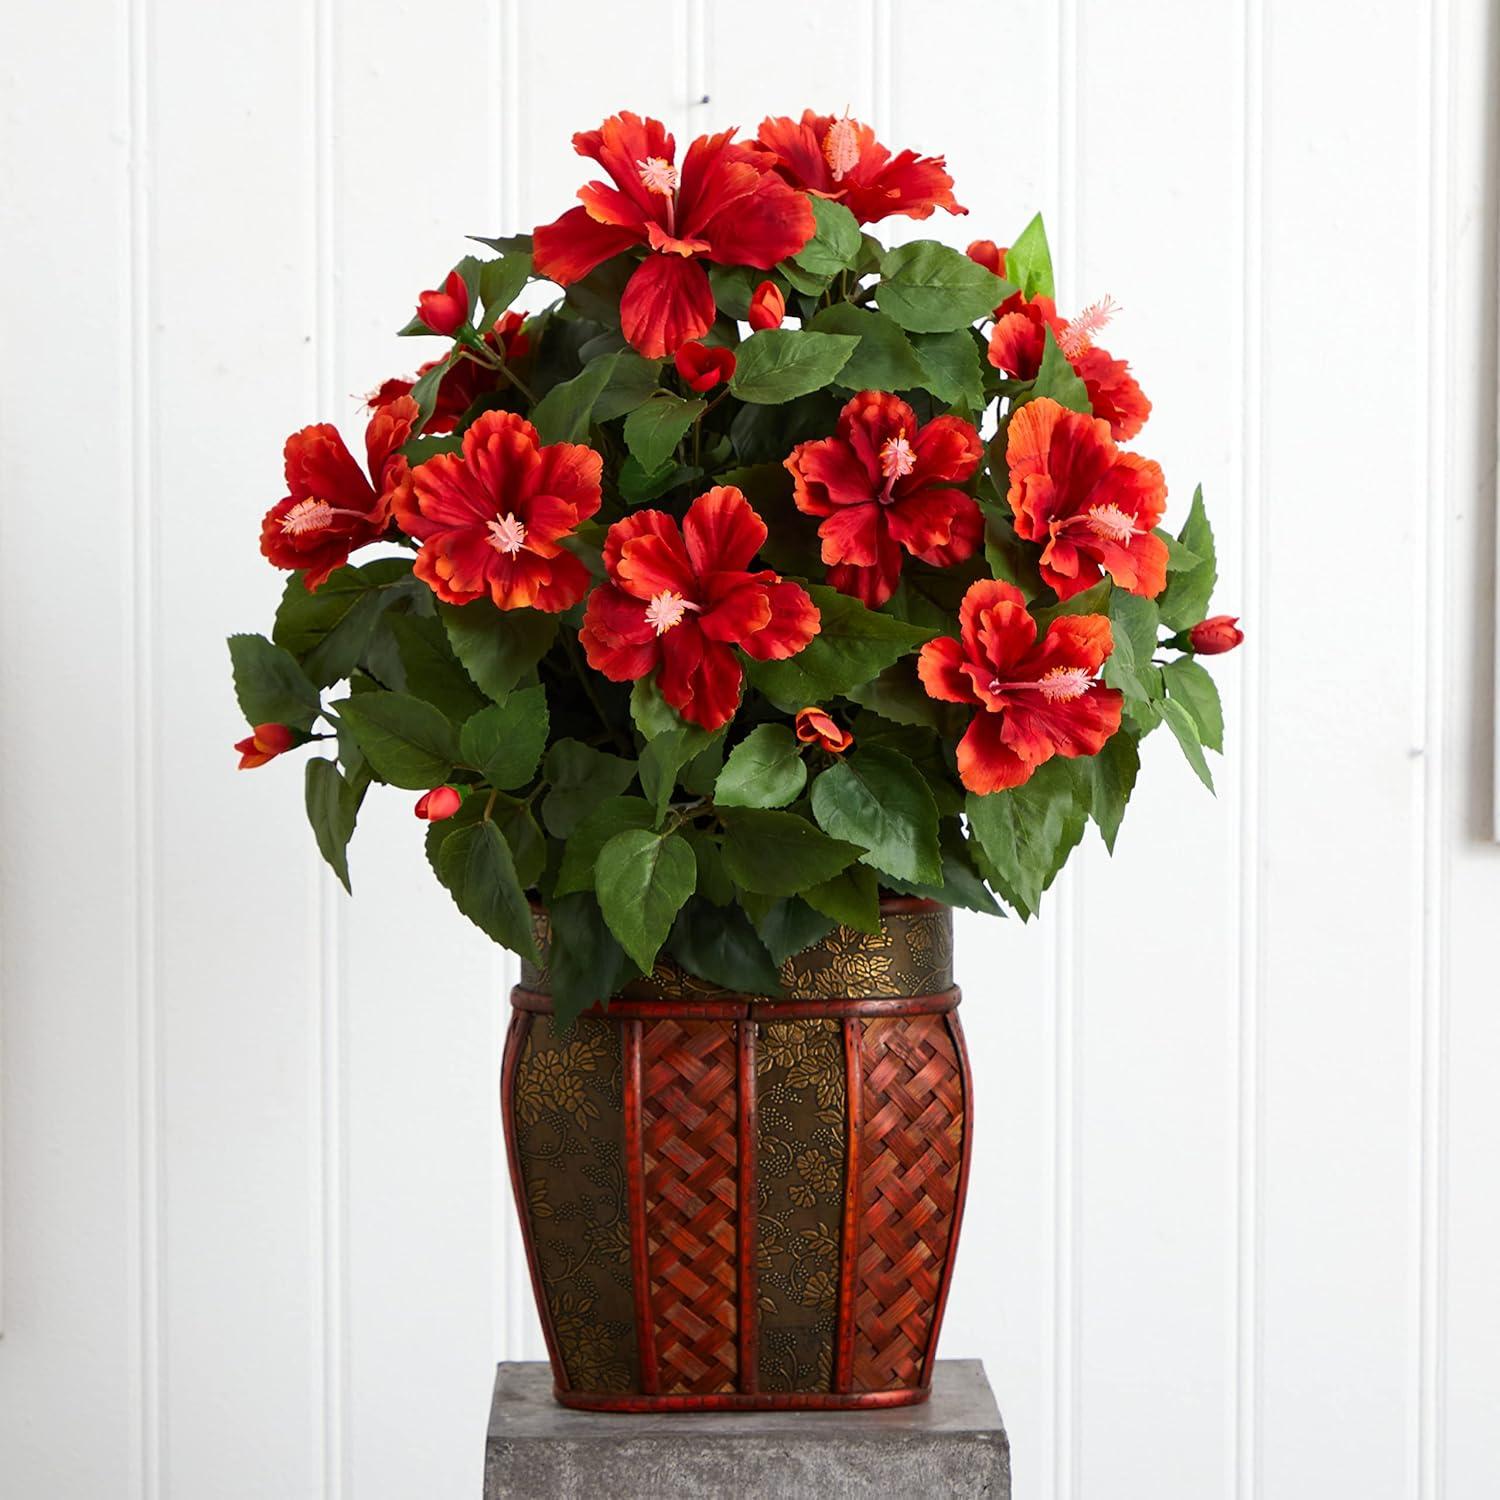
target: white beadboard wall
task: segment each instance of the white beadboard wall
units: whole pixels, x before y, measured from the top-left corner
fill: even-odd
[[[1131,358],[1157,408],[1137,447],[1165,461],[1177,515],[1201,478],[1226,562],[1219,606],[1243,614],[1250,641],[1219,673],[1232,728],[1216,801],[1157,743],[1114,861],[1091,844],[1035,925],[961,920],[960,973],[979,1096],[976,1162],[944,1353],[984,1357],[1012,1434],[1018,1495],[1030,1500],[1489,1500],[1500,1477],[1500,986],[1494,978],[1500,847],[1490,841],[1494,642],[1497,20],[1491,0],[1002,0],[765,0],[737,7],[700,0],[261,0],[11,0],[1,67],[0,362],[0,1042],[0,1493],[18,1500],[463,1500],[476,1495],[493,1360],[542,1355],[503,1180],[495,1091],[509,965],[464,923],[425,871],[405,794],[371,799],[355,843],[353,904],[317,863],[292,765],[239,776],[224,635],[268,623],[280,585],[255,548],[286,431],[320,418],[357,430],[356,395],[411,359],[390,333],[474,233],[521,231],[561,210],[585,175],[568,136],[622,105],[662,115],[683,135],[814,104],[871,119],[887,142],[947,152],[971,217],[895,231],[1006,240],[1040,206],[1054,234],[1065,310],[1109,291],[1126,309],[1108,342]]]

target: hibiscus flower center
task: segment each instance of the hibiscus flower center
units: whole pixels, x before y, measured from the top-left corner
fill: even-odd
[[[286,535],[299,536],[326,528],[331,524],[334,514],[334,508],[326,500],[306,498],[294,505],[281,521],[282,532]]]
[[[1073,518],[1074,523],[1082,525],[1103,539],[1124,545],[1138,532],[1136,518],[1117,505],[1111,503],[1092,507],[1085,515]]]
[[[859,158],[859,148],[856,122],[852,120],[846,110],[844,116],[832,121],[825,134],[822,145],[824,155],[834,181],[838,182],[857,165]]]
[[[686,599],[675,591],[667,590],[654,595],[646,607],[645,616],[646,622],[652,626],[659,637],[682,621],[686,612],[700,612],[701,606]]]
[[[1119,308],[1110,296],[1106,296],[1091,304],[1066,323],[1057,337],[1060,351],[1070,360],[1082,356],[1092,345],[1093,339],[1110,321]]]
[[[1063,703],[1079,699],[1095,684],[1091,669],[1081,666],[1059,666],[1051,669],[1039,679],[1031,681],[1003,682],[997,676],[989,684],[989,691],[993,693],[1004,691],[1038,691],[1048,703]]]
[[[912,473],[916,465],[915,455],[903,428],[894,437],[887,439],[881,448],[879,458],[881,472],[886,482],[878,498],[881,503],[890,503],[893,497],[894,484],[899,479]]]
[[[487,523],[489,545],[499,552],[513,557],[519,553],[525,543],[527,532],[525,524],[512,512]]]
[[[637,162],[640,178],[647,190],[666,199],[666,228],[669,236],[675,236],[675,197],[680,184],[680,171],[671,161],[660,157],[648,157]]]

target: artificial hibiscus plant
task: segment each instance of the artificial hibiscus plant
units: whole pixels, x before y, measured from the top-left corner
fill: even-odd
[[[774,996],[779,964],[838,925],[876,930],[883,891],[1029,918],[1092,818],[1111,850],[1138,773],[1140,741],[1164,723],[1204,782],[1223,735],[1218,695],[1199,659],[1239,643],[1233,619],[1206,618],[1217,564],[1200,494],[1175,536],[1161,527],[1167,491],[1160,465],[1130,450],[1151,409],[1128,365],[1099,346],[1110,302],[1062,315],[1039,217],[1005,248],[981,239],[962,252],[930,239],[886,249],[865,227],[893,215],[963,214],[943,159],[889,150],[858,120],[807,113],[764,121],[754,140],[701,136],[681,156],[663,124],[623,112],[573,141],[598,172],[558,220],[461,259],[400,333],[440,341],[412,379],[388,379],[369,397],[363,468],[332,424],[309,426],[286,440],[286,494],[263,518],[261,552],[289,576],[271,634],[231,638],[235,688],[252,733],[237,745],[248,768],[316,743],[306,766],[306,808],[323,856],[348,887],[347,845],[372,782],[418,791],[429,863],[460,909],[497,942],[535,961],[534,907],[550,914],[552,986],[563,1014],[603,999],[663,955],[728,989]],[[539,312],[513,306],[533,281],[557,289]]]

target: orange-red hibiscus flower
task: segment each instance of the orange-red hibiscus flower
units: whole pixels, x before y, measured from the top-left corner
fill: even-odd
[[[1114,310],[1109,298],[1090,306],[1072,320],[1058,318],[1053,300],[1041,294],[1029,300],[1017,292],[999,306],[989,340],[988,361],[1006,374],[1022,380],[1032,380],[1040,369],[1045,343],[1045,328],[1051,328],[1062,352],[1085,384],[1093,413],[1109,423],[1111,434],[1118,441],[1127,441],[1140,432],[1152,408],[1125,361],[1115,359],[1092,341],[1094,336],[1108,321]]]
[[[1167,490],[1157,462],[1118,451],[1103,420],[1068,410],[1047,397],[1023,405],[1010,420],[1006,450],[1010,481],[1008,496],[1019,537],[1045,544],[1040,561],[1041,577],[1065,600],[1094,585],[1106,572],[1120,588],[1153,598],[1165,588],[1168,548],[1153,532],[1164,510]]]
[[[968,213],[952,196],[953,180],[942,157],[923,157],[908,149],[894,155],[876,139],[872,128],[847,116],[819,115],[808,109],[797,122],[787,117],[767,117],[759,127],[757,140],[778,171],[791,185],[843,203],[861,223],[871,223],[897,214],[924,220],[940,207],[955,215]]]
[[[960,606],[960,638],[942,637],[925,644],[918,658],[918,671],[928,695],[937,700],[975,705],[979,710],[957,747],[957,764],[964,787],[981,795],[1021,785],[1052,756],[1076,757],[1096,754],[1120,726],[1124,695],[1101,684],[1096,675],[1113,648],[1110,621],[1099,615],[1063,616],[1053,621],[1041,639],[1020,590],[1004,581],[982,580],[969,587]]]
[[[798,710],[794,722],[796,739],[802,743],[816,745],[832,754],[842,754],[853,745],[853,734],[839,725],[827,711],[816,705],[811,705]]]
[[[799,653],[818,632],[821,616],[806,591],[769,570],[747,570],[768,533],[765,524],[736,487],[715,487],[693,501],[682,524],[660,510],[637,511],[611,526],[602,552],[609,579],[591,592],[580,637],[590,665],[614,681],[636,680],[654,671],[665,699],[687,720],[712,731],[729,721],[738,705],[744,672],[735,648],[758,660],[779,660]]]
[[[920,427],[909,404],[891,394],[865,390],[843,407],[834,436],[800,444],[784,462],[794,479],[794,503],[806,514],[823,517],[819,530],[830,585],[874,608],[889,599],[900,577],[903,551],[941,567],[972,556],[983,535],[983,517],[975,500],[958,488],[973,476],[983,455],[979,435],[969,423],[948,415]]]
[[[421,430],[426,435],[451,433],[476,399],[507,383],[501,372],[468,357],[462,357],[455,360],[440,381],[431,416]],[[484,335],[484,341],[502,355],[507,362],[518,360],[530,351],[530,338],[522,330],[524,319],[520,312],[506,311]],[[416,381],[435,367],[438,361],[429,361],[418,368],[415,379],[389,378],[366,399],[369,410],[377,411],[410,394]]]
[[[811,205],[747,147],[732,143],[733,129],[692,142],[680,167],[675,164],[675,140],[659,121],[623,112],[604,121],[600,129],[574,135],[575,151],[598,162],[615,184],[593,181],[578,192],[583,204],[534,232],[534,265],[538,274],[567,287],[604,261],[638,244],[651,251],[630,277],[621,300],[621,325],[626,338],[646,357],[670,356],[685,341],[702,337],[717,313],[704,261],[768,269],[804,247],[815,228]]]
[[[438,454],[413,470],[408,500],[397,507],[396,518],[403,530],[423,543],[412,570],[445,602],[463,604],[487,594],[500,609],[531,607],[553,613],[571,608],[587,591],[590,575],[582,562],[562,546],[562,539],[599,509],[602,457],[587,446],[564,443],[541,447],[535,427],[514,413],[493,411],[482,414],[464,434],[461,454]]]
[[[407,395],[391,402],[373,415],[366,430],[368,479],[333,425],[324,423],[306,427],[286,440],[284,456],[288,495],[269,510],[262,521],[261,552],[275,567],[305,570],[304,582],[309,592],[317,589],[335,569],[344,565],[353,550],[381,538],[410,476],[407,461],[395,451],[410,438],[419,413],[416,403]]]

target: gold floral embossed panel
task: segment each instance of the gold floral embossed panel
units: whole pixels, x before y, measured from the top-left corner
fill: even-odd
[[[543,1290],[569,1383],[584,1390],[623,1391],[632,1389],[638,1377],[631,1275],[628,1205],[623,1150],[623,1097],[619,1029],[607,1020],[581,1017],[569,1033],[558,1032],[549,1016],[534,1018],[515,1077],[513,1105],[526,1202]]]
[[[841,1026],[830,1019],[762,1023],[757,1029],[758,1165],[757,1262],[759,1289],[759,1371],[764,1389],[782,1392],[825,1391],[830,1388],[838,1292],[841,1211],[844,1195],[847,1120],[845,1064]]]

